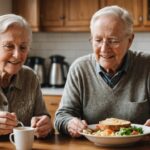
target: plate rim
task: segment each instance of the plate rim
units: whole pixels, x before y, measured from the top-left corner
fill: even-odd
[[[95,137],[100,138],[105,138],[110,139],[108,138],[113,139],[122,138],[120,139],[126,138],[130,138],[141,137],[142,139],[142,137],[147,135],[150,134],[150,133],[150,131],[149,132],[149,133],[144,133],[142,134],[136,135],[122,136],[102,136],[92,135],[81,132],[79,133],[84,136],[94,137],[97,138]],[[146,126],[141,124],[137,124],[133,123],[133,124],[130,125],[133,126],[137,126],[147,128],[149,128],[149,130],[150,130],[150,128],[149,126]],[[96,127],[97,124],[90,124],[87,126],[94,126],[95,125]]]

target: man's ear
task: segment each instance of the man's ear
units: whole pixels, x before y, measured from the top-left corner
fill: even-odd
[[[129,40],[128,46],[128,50],[129,49],[132,43],[134,38],[134,34],[131,34],[128,40]]]

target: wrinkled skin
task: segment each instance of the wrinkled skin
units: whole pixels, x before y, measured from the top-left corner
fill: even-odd
[[[25,61],[27,57],[29,50],[30,46],[30,42],[28,32],[22,28],[16,25],[8,28],[6,32],[2,33],[0,33],[0,83],[1,87],[5,87],[9,86],[10,80],[13,75],[18,73]],[[35,128],[35,136],[38,138],[47,136],[47,135],[52,129],[52,125],[51,121],[49,117],[45,115],[41,116],[34,116],[31,120],[31,126]],[[11,112],[0,111],[0,135],[5,135],[11,133],[14,127],[16,127],[18,123],[16,114],[13,112],[9,113]]]
[[[67,126],[69,134],[73,137],[79,137],[80,136],[80,132],[84,129],[87,128],[87,124],[85,120],[81,120],[77,118],[75,118],[71,119],[68,123],[68,126]]]
[[[121,65],[124,57],[132,43],[134,36],[133,34],[127,36],[125,32],[125,28],[123,23],[120,19],[113,16],[101,16],[95,23],[93,26],[91,33],[92,39],[92,43],[93,51],[95,55],[95,57],[98,63],[104,68],[107,73],[112,73],[113,75],[116,71]],[[116,39],[120,42],[116,48],[112,47],[107,44],[107,41],[110,39]],[[99,42],[96,42],[100,40],[103,39],[103,41],[106,41],[100,47],[97,43]]]
[[[125,27],[121,19],[118,18],[113,16],[114,15],[104,16],[106,15],[99,17],[93,25],[92,29],[91,30],[91,40],[94,54],[97,62],[103,67],[106,72],[112,75],[114,75],[115,74],[117,70],[122,64],[123,59],[128,50],[131,45],[134,38],[134,34],[127,35],[125,31]],[[75,117],[69,121],[68,124],[67,128],[69,133],[72,137],[78,137],[81,135],[78,133],[87,127],[87,124],[85,120],[81,120]],[[118,43],[118,46],[114,47],[111,47],[107,41],[111,39],[117,39]],[[145,125],[150,126],[150,119],[146,121]],[[103,40],[103,44],[101,46],[98,42],[102,40]]]

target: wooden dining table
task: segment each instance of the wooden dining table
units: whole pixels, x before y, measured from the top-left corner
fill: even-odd
[[[55,135],[51,135],[51,137],[47,139],[41,139],[43,140],[35,139],[34,141],[32,150],[150,150],[150,136],[146,136],[140,141],[134,144],[129,146],[117,147],[103,147],[94,145],[93,143],[89,141],[85,138],[84,137],[76,138],[71,138],[71,137],[58,134],[53,134]],[[5,140],[0,140],[0,150],[15,150],[15,148],[13,144],[7,139]]]

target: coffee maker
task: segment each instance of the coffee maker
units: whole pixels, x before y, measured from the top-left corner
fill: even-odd
[[[69,65],[65,60],[64,62],[65,57],[60,55],[53,55],[49,57],[51,61],[50,63],[49,78],[49,85],[52,87],[64,87],[66,81],[67,75],[69,69]]]
[[[44,58],[38,57],[35,58],[35,63],[33,68],[39,78],[39,79],[41,86],[44,86],[45,82],[45,78],[44,75],[45,77],[44,64]]]
[[[41,85],[41,86],[45,86],[45,73],[44,62],[44,58],[40,57],[39,57],[31,56],[33,57],[28,57],[25,63],[25,65],[29,66],[30,67],[34,70],[37,75],[39,79],[39,81]]]
[[[35,60],[36,57],[35,56],[31,56],[27,58],[25,64],[27,66],[28,66],[33,69],[34,68]]]

